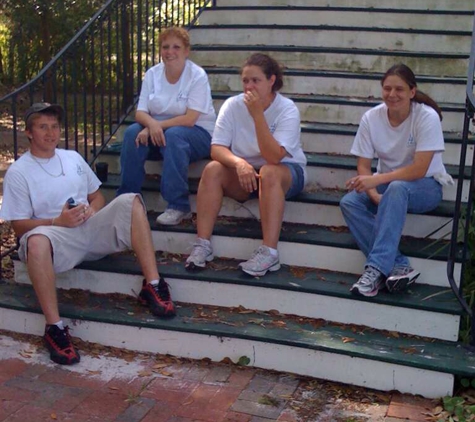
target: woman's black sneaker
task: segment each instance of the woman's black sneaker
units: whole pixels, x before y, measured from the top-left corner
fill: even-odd
[[[80,362],[80,356],[77,349],[72,345],[71,338],[68,327],[64,327],[63,331],[57,325],[47,325],[45,329],[45,333],[43,338],[46,346],[50,353],[50,359],[56,363],[63,365],[71,365]]]
[[[143,286],[138,298],[141,303],[148,306],[153,314],[156,316],[164,318],[169,318],[176,315],[176,310],[171,298],[168,285],[161,276],[158,285],[152,285],[143,280]]]

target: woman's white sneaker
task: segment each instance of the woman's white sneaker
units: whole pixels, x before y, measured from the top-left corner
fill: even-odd
[[[193,216],[191,212],[185,212],[174,209],[167,208],[165,212],[158,216],[156,220],[157,224],[166,225],[176,225],[180,224],[183,219],[189,219]]]

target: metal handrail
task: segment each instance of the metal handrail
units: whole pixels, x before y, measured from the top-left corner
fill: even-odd
[[[95,14],[32,80],[0,99],[0,107],[7,110],[12,119],[13,155],[18,158],[18,144],[19,124],[22,113],[20,109],[38,101],[58,102],[65,109],[64,130],[64,148],[78,150],[91,165],[113,136],[133,108],[139,94],[144,71],[158,61],[158,35],[163,28],[174,25],[189,28],[194,25],[203,9],[216,3],[212,0],[187,0],[177,4],[176,0],[108,0]]]
[[[469,190],[466,205],[463,204],[463,182],[465,173],[466,161],[470,124],[474,117],[475,109],[474,83],[475,73],[475,15],[474,20],[466,90],[466,100],[460,160],[457,189],[454,214],[447,266],[447,275],[450,286],[464,310],[469,314],[472,319],[471,343],[475,344],[475,322],[474,317],[475,313],[470,307],[463,296],[464,271],[469,255],[468,241],[470,228],[472,221],[473,199],[475,175],[475,153],[472,160]],[[461,273],[459,286],[457,286],[454,275],[454,270],[459,242],[459,228],[463,209],[465,209],[465,222],[463,233]]]

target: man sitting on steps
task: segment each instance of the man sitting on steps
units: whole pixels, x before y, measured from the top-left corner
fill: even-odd
[[[35,103],[25,113],[26,134],[30,142],[30,150],[8,168],[4,181],[4,197],[0,217],[11,222],[16,235],[20,238],[19,257],[26,263],[28,272],[46,320],[44,340],[53,361],[60,364],[72,364],[80,361],[79,351],[72,345],[70,336],[59,315],[54,274],[69,270],[84,260],[97,260],[109,254],[130,249],[135,251],[145,277],[139,299],[143,304],[147,304],[154,315],[161,317],[175,316],[175,308],[171,299],[167,283],[159,276],[150,229],[143,202],[138,194],[124,194],[105,206],[105,199],[98,189],[101,183],[81,156],[76,152],[56,148],[60,140],[63,110],[60,106],[46,103]]]

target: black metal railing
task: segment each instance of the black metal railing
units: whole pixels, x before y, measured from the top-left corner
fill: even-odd
[[[11,119],[11,142],[14,159],[18,157],[19,138],[22,134],[22,119],[24,110],[34,102],[45,101],[62,105],[65,111],[64,126],[64,139],[60,146],[69,149],[75,149],[91,164],[101,151],[114,136],[117,129],[134,106],[145,70],[159,61],[158,36],[162,29],[174,25],[188,28],[194,25],[202,10],[216,2],[209,0],[108,0],[104,5],[74,37],[41,71],[35,78],[10,94],[0,99],[0,114]]]
[[[474,22],[473,30],[467,82],[465,112],[462,136],[462,142],[455,207],[447,267],[447,274],[449,283],[454,293],[466,312],[470,315],[472,321],[471,328],[471,346],[475,345],[475,309],[471,309],[464,297],[463,290],[465,269],[470,257],[469,239],[473,221],[473,198],[475,182],[475,154],[473,155],[470,178],[467,203],[463,201],[464,194],[463,190],[463,186],[471,122],[473,122],[475,111],[474,81],[475,75],[475,17]],[[455,280],[454,273],[455,263],[459,249],[460,242],[462,246],[461,269],[460,282],[458,286]]]

